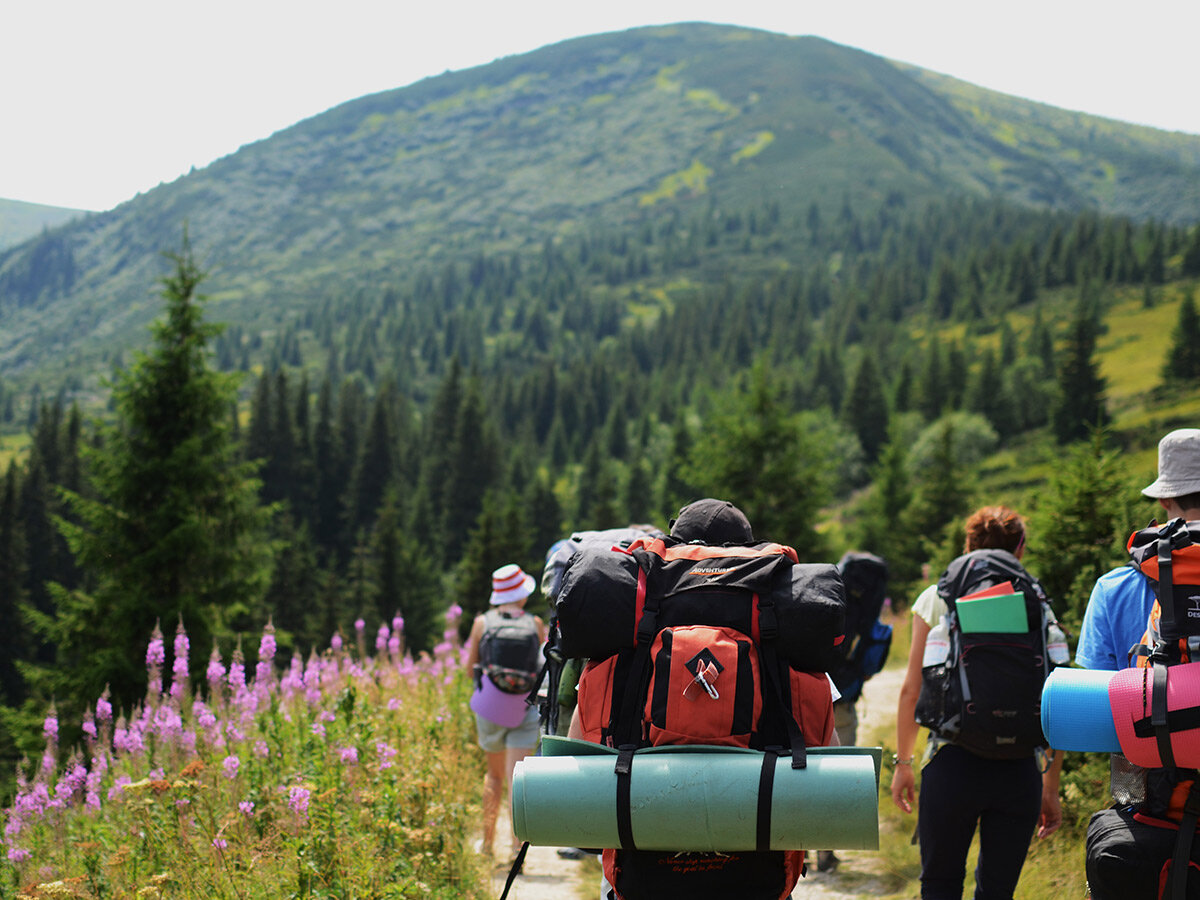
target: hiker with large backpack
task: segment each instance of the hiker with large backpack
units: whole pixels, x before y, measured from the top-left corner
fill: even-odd
[[[922,769],[917,828],[921,860],[921,897],[925,900],[961,900],[968,852],[977,826],[981,835],[975,897],[990,900],[1011,900],[1035,829],[1046,838],[1062,824],[1058,788],[1061,754],[1046,766],[1040,764],[1048,749],[1040,725],[1041,688],[1053,665],[1068,662],[1065,637],[1058,628],[1041,585],[1019,563],[1025,547],[1024,520],[1009,508],[995,506],[979,509],[967,519],[965,553],[952,562],[936,584],[925,589],[914,603],[909,661],[898,704],[896,757],[891,790],[894,803],[904,812],[911,813],[916,796],[915,751],[920,724],[930,729]]]
[[[846,608],[845,640],[841,643],[838,663],[829,673],[839,694],[834,704],[835,724],[839,745],[852,746],[857,744],[858,715],[856,705],[866,682],[881,671],[887,659],[892,639],[892,626],[880,621],[880,616],[888,596],[888,568],[885,559],[869,552],[849,551],[836,563],[845,588]],[[823,872],[835,871],[841,862],[833,851],[821,850],[817,852],[817,869]]]
[[[806,765],[806,749],[835,743],[832,683],[825,672],[835,659],[833,649],[841,640],[844,616],[840,579],[834,566],[800,565],[791,547],[755,540],[748,519],[732,503],[708,498],[685,506],[671,525],[671,536],[644,539],[623,550],[579,554],[568,569],[558,609],[564,647],[590,659],[580,680],[578,704],[571,723],[571,736],[615,748],[619,846],[604,849],[603,900],[646,900],[667,897],[785,900],[803,870],[803,851],[680,852],[638,849],[636,843],[629,784],[638,750],[679,744],[720,745],[766,750],[759,789],[758,847],[770,847],[770,778],[780,757],[790,757],[793,769]]]
[[[1178,746],[1176,709],[1167,709],[1166,699],[1184,695],[1193,680],[1194,658],[1200,643],[1200,488],[1200,429],[1177,429],[1159,442],[1157,479],[1141,492],[1159,502],[1170,521],[1137,531],[1129,540],[1130,564],[1103,576],[1096,587],[1107,581],[1120,588],[1093,594],[1086,612],[1080,650],[1088,638],[1089,662],[1105,662],[1106,637],[1121,664],[1115,666],[1096,664],[1088,667],[1120,669],[1109,686],[1110,701],[1145,711],[1142,733],[1118,733],[1123,753],[1113,755],[1111,785],[1115,806],[1095,814],[1089,824],[1086,867],[1094,900],[1156,900],[1160,898],[1200,897],[1200,841],[1194,838],[1200,802],[1196,765],[1200,758],[1194,746]],[[1152,596],[1145,635],[1132,649],[1120,649],[1132,627],[1126,621],[1144,602],[1145,592]],[[1131,717],[1114,709],[1114,721],[1123,723]],[[1141,671],[1128,672],[1127,664]]]
[[[1154,582],[1129,560],[1101,576],[1093,587],[1083,617],[1075,658],[1076,664],[1086,669],[1116,671],[1129,667],[1132,650],[1143,642],[1147,622],[1156,599]],[[1143,495],[1156,501],[1166,513],[1167,519],[1200,520],[1200,429],[1176,429],[1165,435],[1158,444],[1158,461],[1155,480],[1141,491]],[[1116,807],[1131,807],[1145,800],[1146,772],[1132,763],[1121,753],[1112,753],[1110,763],[1110,793]]]
[[[478,741],[486,755],[487,767],[484,786],[482,835],[477,850],[492,856],[497,817],[506,785],[510,783],[514,765],[535,750],[538,740],[538,709],[526,700],[541,668],[542,647],[546,639],[545,625],[540,618],[524,610],[527,599],[535,590],[535,580],[514,563],[494,570],[488,611],[475,619],[468,641],[468,667],[475,673],[476,687],[469,704],[475,715]],[[513,850],[514,856],[521,846],[514,838]]]

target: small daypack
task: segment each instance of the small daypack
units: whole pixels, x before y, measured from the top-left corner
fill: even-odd
[[[536,617],[527,613],[514,614],[492,608],[484,614],[485,627],[479,645],[479,663],[482,674],[487,677],[503,692],[517,694],[530,692],[536,681],[540,667],[540,641]]]
[[[984,548],[964,555],[952,562],[938,581],[938,593],[949,609],[942,623],[931,630],[915,720],[943,738],[987,759],[1017,759],[1031,755],[1036,748],[1047,746],[1041,727],[1040,710],[1042,686],[1052,667],[1047,650],[1047,631],[1054,619],[1043,588],[1008,551]],[[1023,617],[1003,631],[963,631],[956,603],[961,599],[992,589],[1023,596]],[[947,645],[944,658],[928,655],[943,639]]]
[[[847,552],[837,564],[845,588],[846,606],[846,639],[842,645],[842,659],[830,672],[843,701],[852,704],[860,697],[866,681],[881,670],[886,661],[892,640],[892,627],[879,620],[888,589],[888,566],[880,556],[864,552]]]
[[[770,851],[769,834],[760,829],[760,851],[721,853],[677,853],[639,850],[634,843],[629,805],[630,775],[634,753],[644,747],[687,744],[738,746],[764,750],[764,779],[774,772],[774,759],[791,754],[793,768],[805,766],[805,746],[828,744],[833,737],[831,693],[825,674],[798,670],[788,663],[791,658],[828,659],[842,636],[842,587],[834,566],[799,566],[793,549],[772,543],[715,547],[666,539],[644,539],[623,550],[579,554],[569,567],[558,606],[564,648],[592,659],[580,680],[577,714],[585,739],[617,748],[615,789],[621,847],[604,849],[604,870],[618,900],[642,900],[672,896],[777,900],[788,897],[803,869],[803,851]],[[807,631],[798,624],[806,608],[810,613]]]
[[[1183,900],[1200,896],[1200,873],[1195,873],[1200,843],[1194,839],[1200,817],[1200,724],[1200,701],[1195,700],[1200,682],[1200,523],[1174,519],[1164,525],[1154,524],[1133,534],[1127,545],[1132,564],[1151,580],[1156,596],[1143,642],[1132,651],[1134,668],[1118,672],[1110,683],[1109,694],[1122,751],[1134,764],[1147,767],[1145,800],[1119,818],[1109,810],[1095,816],[1089,829],[1086,865],[1096,898]],[[1130,895],[1119,893],[1128,878],[1137,878],[1138,890]]]

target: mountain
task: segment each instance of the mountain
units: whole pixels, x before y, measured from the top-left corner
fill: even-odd
[[[166,268],[161,252],[177,249],[185,226],[212,276],[206,285],[217,318],[259,333],[277,333],[315,302],[412,283],[416,276],[483,256],[540,251],[547,241],[604,230],[629,232],[677,216],[774,204],[791,220],[813,207],[831,217],[844,207],[875,208],[898,196],[912,202],[959,193],[1069,211],[1092,209],[1142,220],[1189,223],[1200,206],[1200,138],[1112,122],[1008,97],[823,40],[725,26],[683,24],[581,38],[345,103],[105,212],[79,219],[0,253],[0,378],[60,383],[145,340],[144,325],[159,312],[153,285]],[[734,273],[742,263],[731,257],[713,265]],[[787,266],[790,250],[782,247],[774,264]]]
[[[16,200],[0,199],[0,251],[19,244],[36,235],[43,230],[61,225],[86,213],[80,210],[30,203]]]

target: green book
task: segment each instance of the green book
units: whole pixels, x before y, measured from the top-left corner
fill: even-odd
[[[1029,630],[1024,593],[1012,593],[971,599],[960,599],[955,603],[962,632],[971,633],[981,632],[998,633],[1024,633]]]

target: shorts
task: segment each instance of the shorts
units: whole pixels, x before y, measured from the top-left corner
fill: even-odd
[[[478,743],[486,753],[500,753],[508,749],[533,749],[538,743],[539,714],[536,707],[529,707],[524,720],[519,726],[511,728],[497,724],[475,713]]]

